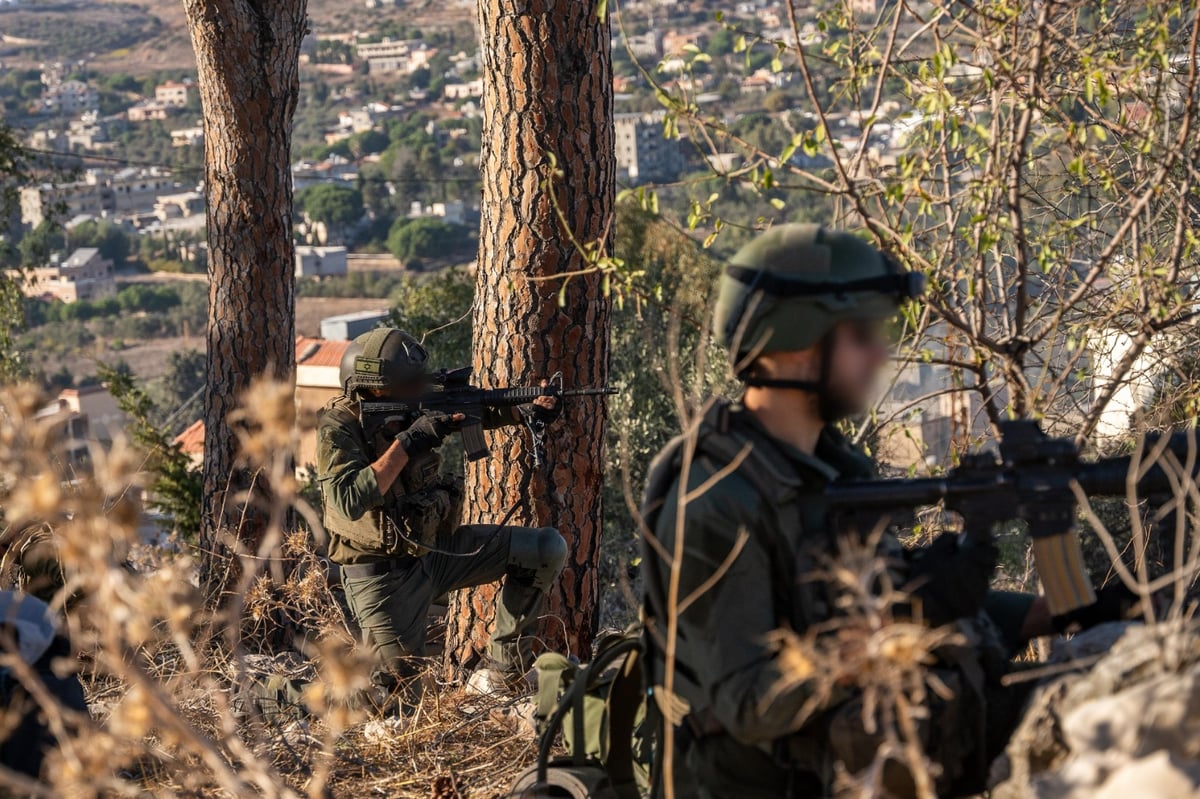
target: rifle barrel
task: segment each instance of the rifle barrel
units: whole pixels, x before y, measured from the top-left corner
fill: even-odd
[[[559,395],[564,397],[585,396],[595,396],[616,395],[620,393],[619,389],[614,387],[604,387],[600,388],[587,388],[566,390],[559,392]]]
[[[1001,491],[1070,491],[1069,484],[1074,479],[1088,496],[1126,496],[1133,460],[1132,456],[1119,456],[1088,463],[1076,463],[1064,468],[1051,463],[1008,466],[997,461],[994,467],[965,471],[953,470],[944,477],[833,482],[825,489],[825,498],[831,508],[845,510],[881,510],[929,506],[944,501],[951,507],[975,497]],[[1156,443],[1148,440],[1143,449],[1143,474],[1137,482],[1137,490],[1141,495],[1162,494],[1173,490],[1172,476],[1177,470],[1163,468],[1162,462],[1148,463],[1156,451]],[[1173,435],[1163,450],[1163,457],[1170,452],[1181,465],[1186,465],[1191,455],[1194,476],[1200,472],[1200,440],[1195,432],[1181,432]]]

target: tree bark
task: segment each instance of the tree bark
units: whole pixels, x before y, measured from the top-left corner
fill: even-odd
[[[610,306],[599,274],[560,277],[587,267],[587,258],[572,241],[608,248],[614,205],[615,168],[609,22],[590,0],[480,0],[478,5],[484,70],[482,171],[483,195],[474,317],[474,375],[483,386],[530,385],[561,371],[567,387],[599,386],[607,383]],[[571,553],[562,577],[551,594],[541,631],[547,646],[588,656],[596,622],[606,406],[601,399],[585,398],[569,402],[562,418],[548,429],[545,467],[530,468],[529,436],[504,430],[489,434],[493,454],[468,468],[467,515],[471,523],[497,522],[513,504],[522,507],[513,523],[557,527],[566,537]],[[448,618],[447,657],[450,666],[471,666],[486,642],[494,614],[495,585],[457,594]]]
[[[253,551],[265,527],[265,514],[256,508],[253,475],[236,463],[236,440],[227,418],[252,380],[260,375],[286,381],[294,380],[294,265],[290,131],[299,91],[298,64],[300,44],[306,30],[306,0],[184,0],[198,68],[205,127],[208,264],[210,282],[204,419],[206,424],[201,536],[202,580],[210,601],[221,604],[238,578],[237,560],[230,555],[241,547]]]

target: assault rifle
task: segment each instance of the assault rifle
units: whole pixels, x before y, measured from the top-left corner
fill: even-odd
[[[1176,497],[1189,469],[1193,478],[1200,470],[1200,443],[1195,432],[1178,432],[1167,440],[1148,438],[1135,455],[1083,462],[1073,440],[1049,438],[1034,421],[1020,420],[1000,423],[1001,439],[997,453],[983,452],[970,455],[942,478],[834,482],[825,490],[834,530],[868,533],[890,524],[903,523],[917,508],[940,504],[962,517],[964,536],[989,536],[995,522],[1024,519],[1032,539],[1034,558],[1052,614],[1058,615],[1095,602],[1095,595],[1083,565],[1079,539],[1076,533],[1076,495],[1071,484],[1076,483],[1087,496],[1128,496],[1132,490],[1152,501]]]
[[[412,399],[398,400],[364,401],[360,403],[360,417],[369,441],[378,429],[393,419],[402,418],[410,421],[425,413],[463,414],[465,418],[457,425],[468,460],[477,460],[488,455],[490,451],[484,439],[482,425],[485,408],[510,408],[525,404],[543,396],[563,398],[615,395],[620,391],[615,387],[563,389],[561,373],[555,375],[546,386],[484,389],[470,385],[471,367],[463,367],[451,370],[443,369],[431,376],[432,389]],[[524,419],[533,439],[534,465],[541,465],[544,427],[535,417]]]

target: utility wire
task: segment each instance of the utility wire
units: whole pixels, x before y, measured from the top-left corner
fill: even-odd
[[[166,170],[174,173],[195,174],[203,178],[203,169],[196,167],[179,167],[151,161],[139,161],[120,157],[86,154],[35,148],[19,144],[15,149],[26,154],[42,155],[106,162],[129,167],[152,168]],[[405,185],[410,184],[432,184],[479,183],[481,178],[462,176],[443,176],[439,177],[406,179],[384,179],[388,183]]]

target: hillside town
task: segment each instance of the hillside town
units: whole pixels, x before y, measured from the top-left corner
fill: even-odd
[[[339,30],[317,25],[304,41],[292,177],[297,198],[295,276],[302,281],[336,280],[356,271],[380,269],[412,274],[472,260],[479,209],[481,62],[469,3],[458,3],[457,23],[440,18],[423,27],[421,13],[371,29]],[[203,171],[204,134],[198,88],[187,69],[132,76],[95,70],[86,58],[23,65],[24,49],[0,47],[0,102],[42,167],[40,184],[19,187],[19,225],[31,240],[46,238],[56,247],[30,255],[25,293],[36,303],[93,303],[150,278],[204,273],[206,257]],[[721,122],[754,146],[777,152],[786,142],[764,138],[764,118],[800,134],[817,126],[794,59],[771,57],[795,44],[818,45],[825,39],[814,8],[794,29],[781,1],[751,0],[722,4],[693,0],[629,0],[615,14],[611,44],[617,177],[621,190],[649,187],[672,203],[686,200],[688,183],[738,174],[750,163],[745,150],[715,151],[685,128],[666,129],[667,116],[655,92],[672,93],[701,109],[718,109]],[[910,364],[902,369],[884,411],[907,421],[887,446],[898,463],[919,457],[935,465],[949,458],[954,445],[986,433],[987,421],[976,398],[939,393],[949,378],[945,367]],[[866,110],[840,108],[826,117],[838,152],[863,172],[893,168],[922,114],[895,98],[882,96],[868,122]],[[1145,376],[1121,389],[1101,427],[1116,436],[1155,383],[1154,358],[1148,354],[1137,361]],[[1094,363],[1101,369],[1118,364],[1128,344],[1116,329],[1095,342]],[[826,154],[792,146],[791,162],[817,172],[832,167]],[[982,67],[967,58],[949,68],[948,80],[974,78]],[[876,0],[854,0],[847,11],[865,22],[880,10]],[[739,193],[727,198],[754,213],[754,197]],[[366,0],[367,10],[394,7]],[[747,37],[763,46],[748,49]]]

